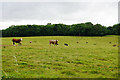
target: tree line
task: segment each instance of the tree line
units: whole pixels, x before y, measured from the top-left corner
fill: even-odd
[[[87,22],[85,23],[75,24],[69,25],[58,23],[60,24],[53,24],[49,23],[46,25],[33,25],[35,24],[31,25],[12,25],[8,28],[3,30],[1,30],[0,31],[2,31],[2,36],[5,37],[17,37],[32,36],[97,36],[112,35],[120,35],[120,24],[116,24],[112,26],[107,27],[105,26],[100,25],[102,24],[97,24],[93,25],[91,22]]]

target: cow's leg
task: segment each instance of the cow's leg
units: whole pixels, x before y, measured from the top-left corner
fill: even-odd
[[[15,42],[13,42],[13,46],[15,46]]]
[[[22,41],[20,44],[22,45]]]
[[[55,44],[56,45],[57,45],[56,41]]]
[[[19,45],[22,45],[22,42],[19,42]]]

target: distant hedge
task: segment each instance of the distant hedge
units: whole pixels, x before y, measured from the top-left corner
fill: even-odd
[[[28,36],[97,36],[112,35],[120,35],[120,24],[116,24],[112,26],[107,27],[103,26],[100,24],[96,24],[94,25],[90,22],[85,22],[87,23],[75,24],[70,25],[62,24],[53,24],[49,23],[46,25],[15,25],[17,26],[13,25],[6,29],[5,30],[0,30],[0,32],[2,31],[2,36],[5,37],[19,37],[23,36],[21,37]]]

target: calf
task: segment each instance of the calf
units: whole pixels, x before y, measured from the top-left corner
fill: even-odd
[[[65,46],[68,46],[68,44],[64,43]]]
[[[113,45],[113,47],[114,47],[118,45]]]
[[[52,45],[50,44],[58,45],[58,40],[49,40],[49,44]]]
[[[86,43],[88,43],[87,41]]]
[[[15,43],[19,43],[21,46],[22,44],[21,40],[22,42],[22,38],[20,39],[12,39],[13,44],[15,47]]]

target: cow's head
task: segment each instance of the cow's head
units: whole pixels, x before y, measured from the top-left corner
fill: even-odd
[[[22,41],[22,37],[20,40]]]

